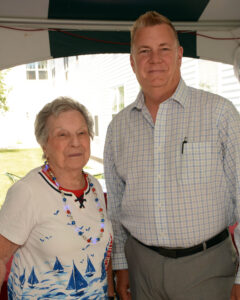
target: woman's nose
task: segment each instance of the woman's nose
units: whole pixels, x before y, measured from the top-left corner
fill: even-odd
[[[71,139],[71,143],[73,146],[77,146],[80,145],[80,139],[78,135],[72,135]]]

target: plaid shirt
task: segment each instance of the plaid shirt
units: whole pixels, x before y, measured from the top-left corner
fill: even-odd
[[[155,125],[145,104],[143,94],[141,90],[136,101],[121,111],[110,123],[107,134],[104,153],[105,175],[108,194],[108,212],[114,227],[114,248],[113,265],[115,269],[127,268],[124,252],[124,245],[128,232],[144,244],[167,247],[190,247],[211,238],[229,225],[239,220],[240,200],[240,115],[231,102],[217,95],[185,86],[184,80],[180,80],[178,87],[173,96],[160,104]],[[240,238],[236,233],[236,243]]]

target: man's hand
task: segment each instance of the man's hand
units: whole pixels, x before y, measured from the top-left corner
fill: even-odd
[[[232,289],[231,296],[230,300],[240,300],[240,284],[234,284]]]
[[[122,269],[124,270],[117,270],[116,273],[116,289],[119,296],[121,300],[131,300],[131,295],[129,289],[129,283],[128,270],[126,269]]]

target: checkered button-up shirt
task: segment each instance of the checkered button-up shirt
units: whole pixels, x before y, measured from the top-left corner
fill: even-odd
[[[107,134],[104,154],[105,174],[108,196],[108,212],[113,223],[115,236],[114,245],[113,267],[117,269],[127,268],[124,252],[124,245],[128,232],[144,244],[167,247],[189,247],[200,243],[212,237],[239,219],[240,205],[240,117],[238,112],[231,102],[217,95],[185,86],[184,80],[180,80],[178,87],[173,96],[160,104],[155,125],[145,104],[143,94],[141,90],[136,101],[121,111],[110,123]],[[238,234],[236,240],[238,244]]]

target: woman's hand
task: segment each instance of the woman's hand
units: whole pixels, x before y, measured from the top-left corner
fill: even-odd
[[[240,285],[238,284],[234,284],[232,289],[231,296],[230,300],[240,300]]]
[[[116,273],[117,280],[116,285],[117,292],[121,300],[131,300],[131,294],[129,288],[129,283],[128,270],[126,269],[122,269],[124,270],[117,270]]]
[[[112,262],[111,257],[109,263],[109,264],[107,272],[108,288],[108,297],[113,297],[113,299],[115,294],[114,285],[114,280],[112,266]]]

